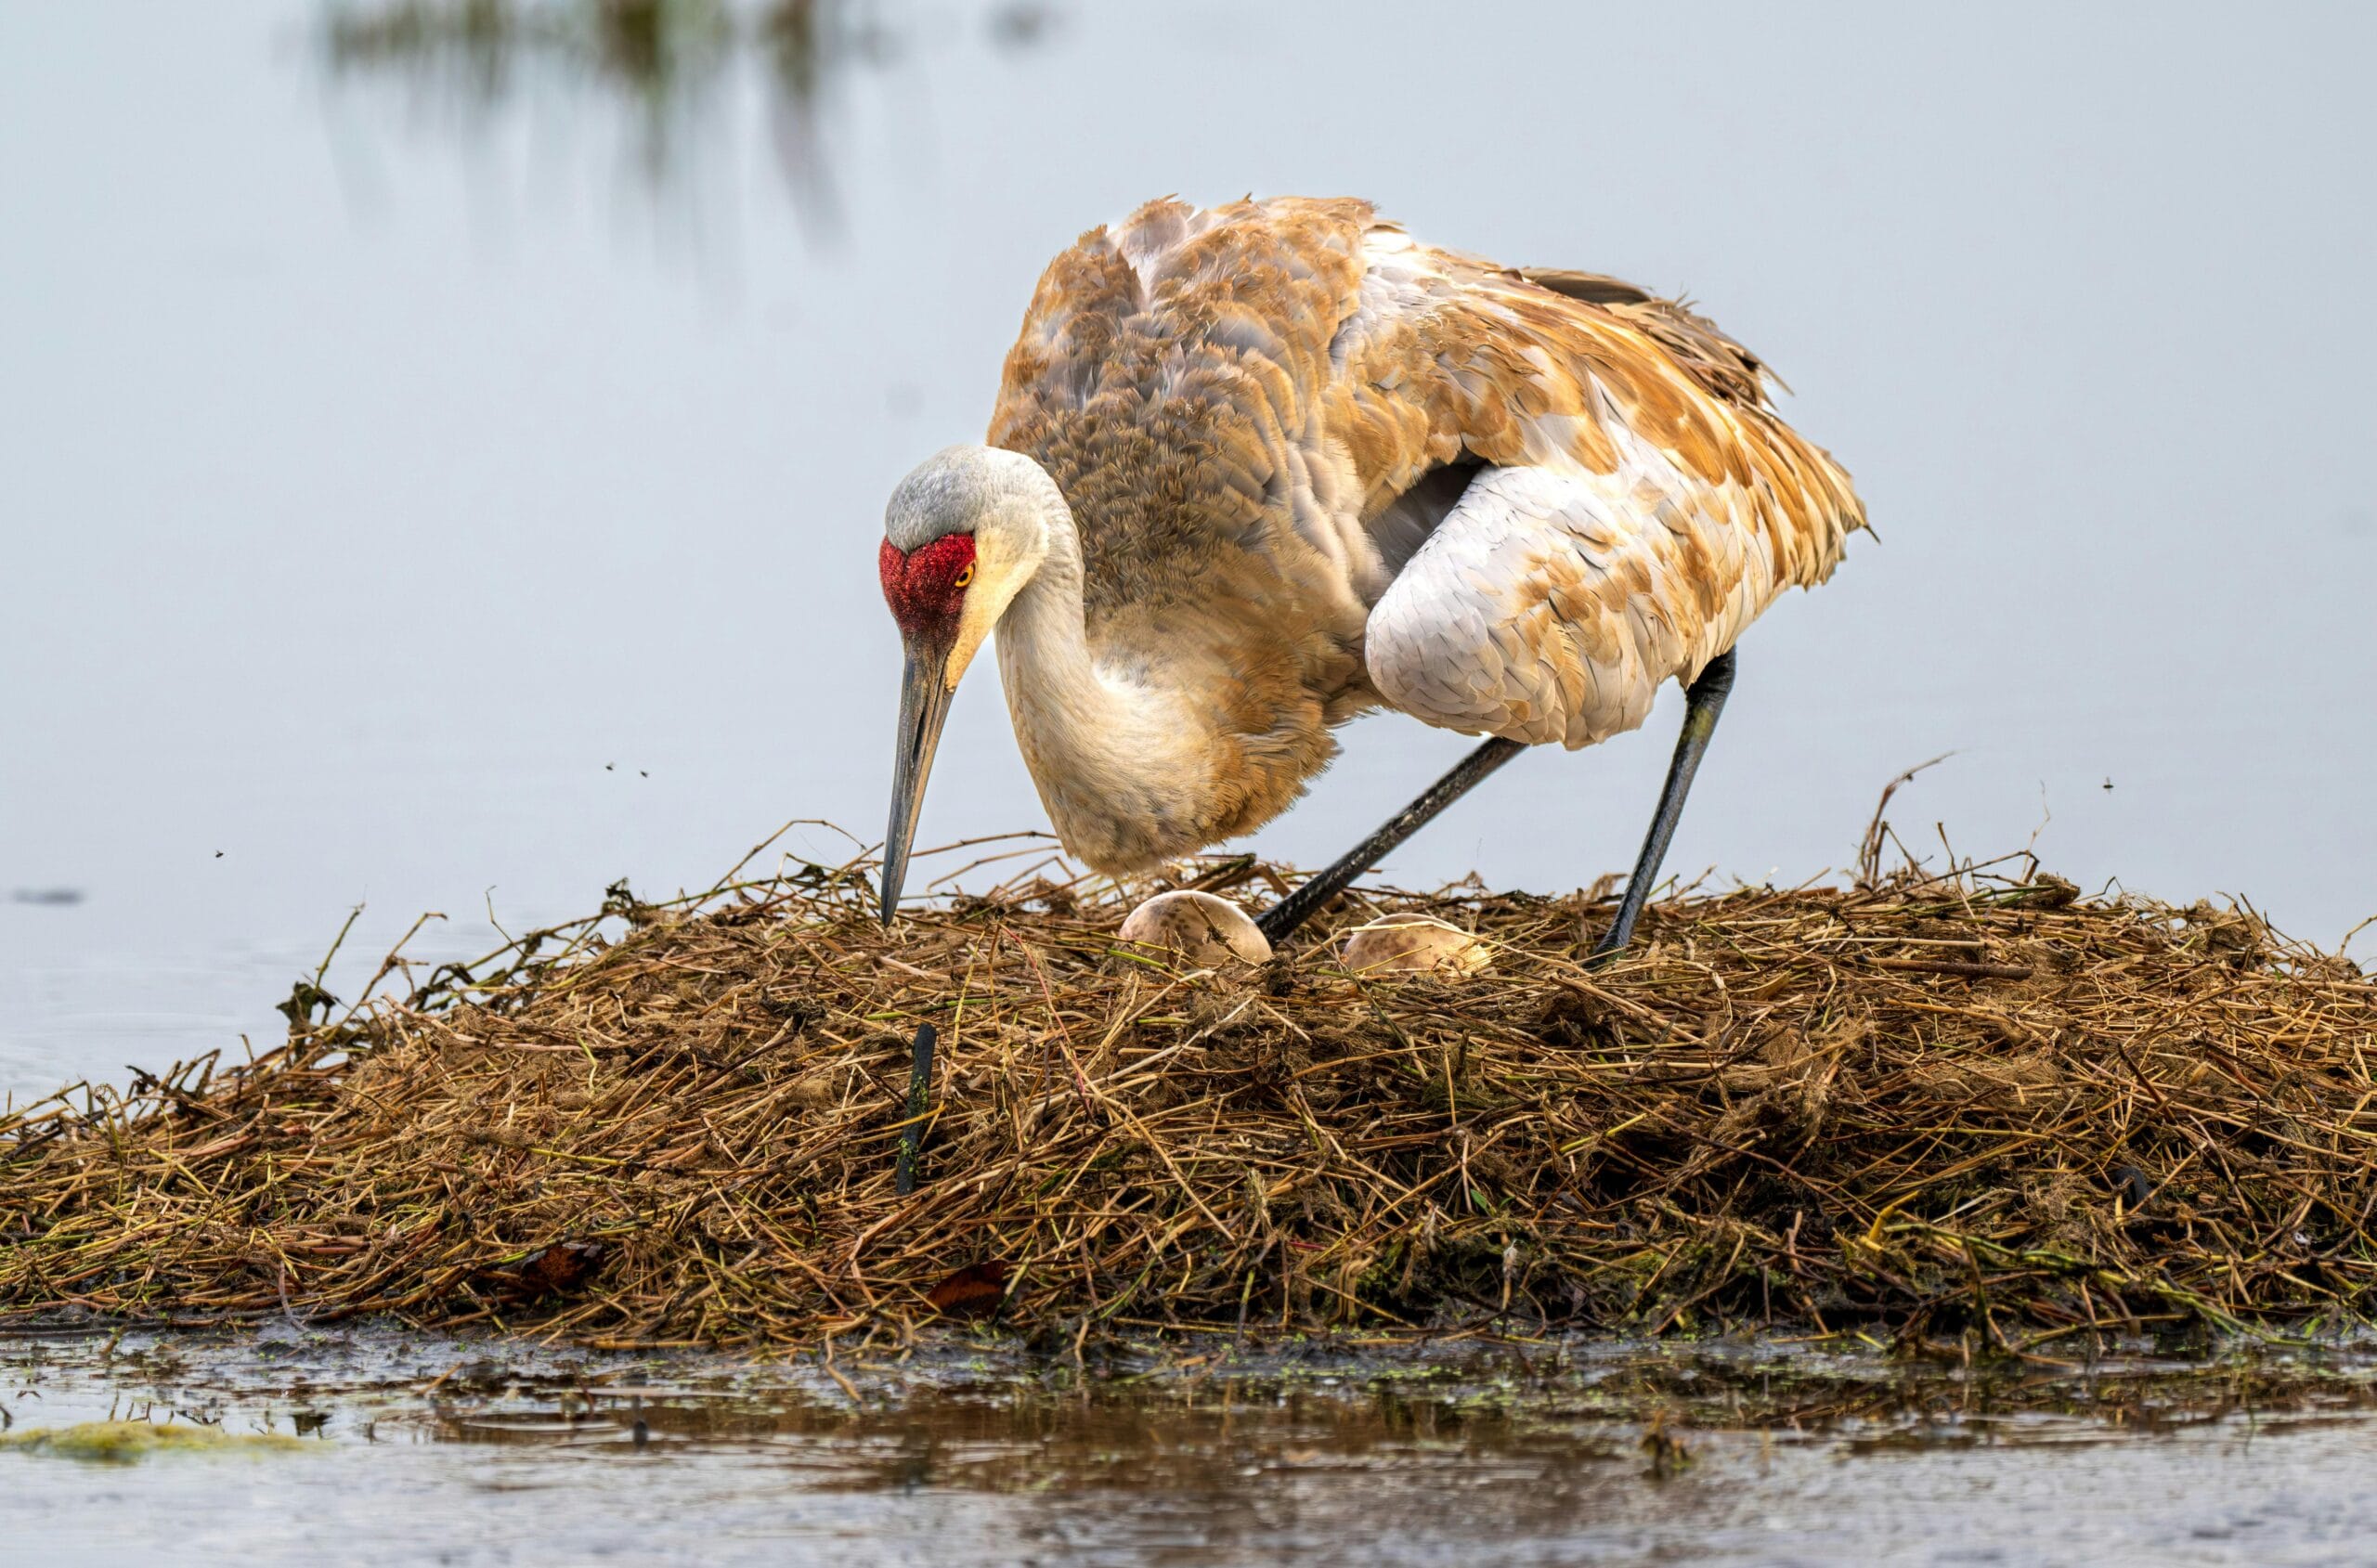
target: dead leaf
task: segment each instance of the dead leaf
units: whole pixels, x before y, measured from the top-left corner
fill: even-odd
[[[505,1281],[525,1294],[540,1295],[568,1292],[586,1281],[596,1270],[607,1250],[600,1243],[588,1241],[564,1241],[533,1251],[517,1263],[499,1272]]]
[[[935,1285],[927,1294],[927,1302],[938,1312],[954,1316],[983,1316],[995,1310],[1005,1295],[1011,1267],[1007,1262],[994,1260],[966,1265]]]

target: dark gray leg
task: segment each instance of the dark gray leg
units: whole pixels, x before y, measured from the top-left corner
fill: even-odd
[[[1267,940],[1276,945],[1353,882],[1456,799],[1525,747],[1518,742],[1489,738],[1430,788],[1338,862],[1308,880],[1255,920]]]
[[[1589,963],[1605,962],[1628,945],[1643,909],[1658,878],[1659,870],[1695,775],[1733,685],[1735,669],[1734,651],[1729,649],[1708,665],[1686,692],[1686,715],[1656,812],[1612,927],[1593,951]]]

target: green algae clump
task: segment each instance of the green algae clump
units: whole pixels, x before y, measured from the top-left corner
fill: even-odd
[[[232,1433],[214,1427],[183,1423],[164,1424],[134,1420],[103,1420],[0,1434],[0,1448],[94,1462],[128,1463],[162,1452],[259,1452],[299,1449],[307,1445],[296,1438],[278,1433]]]

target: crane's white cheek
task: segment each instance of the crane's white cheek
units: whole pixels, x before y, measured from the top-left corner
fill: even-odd
[[[968,592],[961,610],[946,668],[946,684],[953,692],[994,627],[1013,592],[998,593],[996,585],[978,572],[975,583]]]
[[[1003,538],[987,534],[979,537],[974,577],[966,591],[946,670],[946,683],[953,690],[1020,591],[1030,579],[1034,562],[1020,560]]]

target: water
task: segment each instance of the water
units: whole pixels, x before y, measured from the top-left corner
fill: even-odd
[[[2057,870],[2180,899],[2228,890],[2322,942],[2377,910],[2365,601],[2377,529],[2359,460],[2375,415],[2377,210],[2359,199],[2377,117],[2360,78],[2377,21],[2346,9],[1970,12],[1696,6],[1642,19],[1583,6],[934,4],[793,7],[776,28],[533,28],[500,39],[329,25],[304,3],[0,5],[0,1092],[19,1096],[274,1032],[270,1005],[361,903],[331,986],[350,990],[424,910],[430,959],[593,906],[607,882],[701,887],[787,817],[880,831],[898,650],[869,577],[883,494],[921,453],[980,434],[1002,355],[1041,263],[1080,229],[1155,193],[1361,192],[1437,241],[1688,291],[1791,380],[1790,417],[1855,472],[1877,525],[1831,586],[1762,620],[1669,865],[1795,880],[1846,860],[1885,779],[1942,750],[1894,815],[1917,852],[2036,848]],[[1135,1488],[1079,1488],[1016,1454],[1014,1484],[856,1494],[831,1463],[795,1486],[775,1454],[646,1448],[635,1489],[607,1485],[610,1447],[369,1446],[226,1488],[214,1459],[0,1491],[0,1541],[37,1526],[64,1559],[129,1555],[175,1510],[212,1543],[375,1540],[497,1561],[565,1523],[577,1555],[669,1556],[695,1508],[733,1518],[705,1547],[795,1530],[816,1553],[936,1559],[992,1538],[1048,1559],[1239,1555],[1357,1533],[1454,1560],[1471,1512],[1507,1555],[1760,1561],[1867,1555],[2340,1561],[2367,1516],[2348,1476],[2377,1445],[2357,1418],[2136,1442],[1798,1446],[1714,1436],[1684,1480],[1643,1485],[1576,1450],[1236,1475],[1207,1449]],[[1396,876],[1569,888],[1630,859],[1670,741],[1672,698],[1646,732],[1584,755],[1527,758],[1396,857]],[[1467,743],[1388,716],[1355,727],[1344,760],[1259,848],[1325,860],[1431,780]],[[958,703],[925,820],[928,842],[1040,822],[986,665]],[[799,827],[789,849],[837,860],[842,838]]]
[[[1614,1346],[1411,1357],[1236,1358],[1222,1345],[1163,1367],[1142,1358],[1088,1369],[961,1347],[846,1356],[830,1377],[814,1363],[724,1368],[702,1358],[629,1359],[369,1333],[330,1341],[279,1328],[262,1348],[127,1338],[102,1362],[96,1341],[0,1345],[0,1395],[50,1425],[110,1416],[305,1436],[313,1451],[161,1457],[125,1467],[0,1451],[0,1514],[23,1562],[202,1561],[490,1563],[548,1562],[1227,1563],[1709,1562],[2315,1563],[2362,1561],[2377,1509],[2365,1480],[2371,1439],[2365,1361],[2293,1356],[2229,1365],[2210,1375],[2137,1361],[2017,1376],[1888,1367],[1870,1357]],[[1680,1451],[1648,1452],[1646,1408]]]

